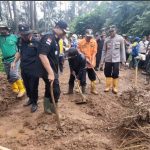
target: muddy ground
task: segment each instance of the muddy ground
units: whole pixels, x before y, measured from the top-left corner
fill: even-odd
[[[62,128],[62,131],[56,129],[56,120],[55,115],[48,116],[43,113],[43,106],[44,84],[42,80],[40,80],[39,92],[38,111],[35,113],[30,113],[30,107],[22,107],[25,102],[25,98],[18,100],[13,94],[4,74],[0,73],[0,145],[11,149],[12,150],[110,150],[121,149],[120,146],[121,143],[120,138],[113,129],[119,124],[121,119],[127,114],[132,105],[131,97],[125,98],[122,94],[126,91],[130,89],[134,86],[134,81],[135,75],[134,70],[122,69],[121,68],[120,75],[119,91],[118,95],[114,95],[112,92],[104,93],[105,82],[105,78],[102,72],[99,71],[98,73],[101,79],[100,85],[97,80],[97,90],[99,91],[99,95],[97,96],[90,94],[90,83],[88,79],[87,92],[88,103],[84,105],[76,105],[74,102],[75,100],[80,99],[80,95],[76,94],[68,96],[62,94],[67,90],[67,86],[69,74],[69,70],[67,65],[65,65],[64,73],[60,76],[61,96],[59,106],[59,111]],[[144,85],[145,78],[139,71],[138,78],[138,89],[148,94],[150,91],[149,87]],[[149,100],[150,96],[148,95],[146,99]],[[145,102],[149,104],[149,101]],[[144,97],[142,100],[145,101]],[[140,148],[136,148],[137,150]]]

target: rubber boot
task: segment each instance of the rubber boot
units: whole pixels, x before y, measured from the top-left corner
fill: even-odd
[[[84,95],[86,92],[86,86],[81,86],[82,92]]]
[[[98,95],[98,92],[96,90],[96,86],[95,81],[92,81],[91,84],[91,93],[95,94],[93,95]]]
[[[112,85],[112,78],[111,77],[107,77],[106,80],[106,87],[104,91],[105,92],[109,92],[110,89]]]
[[[19,93],[19,90],[17,85],[15,81],[12,85],[12,91],[17,94]]]
[[[21,79],[20,79],[16,81],[17,87],[18,85],[19,92],[17,96],[17,98],[20,98],[24,96],[26,92],[25,88],[24,87],[23,83]]]
[[[113,87],[112,92],[115,94],[119,93],[118,92],[118,85],[119,79],[117,78],[118,79],[113,79]]]
[[[52,113],[56,113],[54,106],[54,104],[52,103],[50,103],[50,108]],[[57,108],[57,104],[56,102],[56,106]]]
[[[44,112],[48,114],[52,114],[52,112],[50,106],[50,102],[49,98],[46,98],[45,96],[43,104],[44,108]]]
[[[64,92],[64,95],[68,95],[73,94],[73,86],[71,85],[69,85],[68,90],[67,92]]]

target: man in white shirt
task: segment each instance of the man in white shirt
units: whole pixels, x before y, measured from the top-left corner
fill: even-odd
[[[147,39],[145,35],[142,40],[142,41],[139,42],[140,46],[140,53],[142,54],[146,54],[146,49],[149,42],[148,43]]]
[[[139,42],[140,48],[140,49],[139,53],[145,55],[146,55],[146,51],[149,41],[148,41],[146,36],[144,36],[142,40],[142,41]],[[142,61],[142,59],[139,63],[139,68],[144,69],[144,67],[145,61]]]

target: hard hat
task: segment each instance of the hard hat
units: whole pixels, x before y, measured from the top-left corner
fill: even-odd
[[[77,39],[77,35],[75,34],[73,34],[72,37],[75,37],[73,38]]]
[[[93,37],[93,30],[91,29],[87,29],[86,32],[86,36],[89,37]]]
[[[9,29],[7,23],[5,22],[0,22],[0,28],[4,28]]]

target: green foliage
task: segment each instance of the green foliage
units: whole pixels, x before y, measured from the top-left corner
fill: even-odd
[[[0,51],[0,72],[3,72],[4,70],[2,61],[2,57],[1,48]]]
[[[109,25],[114,24],[116,25],[120,33],[125,33],[129,35],[133,34],[134,35],[138,35],[149,34],[150,32],[150,2],[146,1],[120,1],[115,1],[111,2],[102,2],[100,6],[97,6],[93,12],[85,14],[84,16],[81,16],[77,18],[72,22],[70,26],[72,30],[78,34],[84,34],[86,28],[91,28],[95,31],[93,32],[100,31],[101,27],[106,27],[106,29]]]

